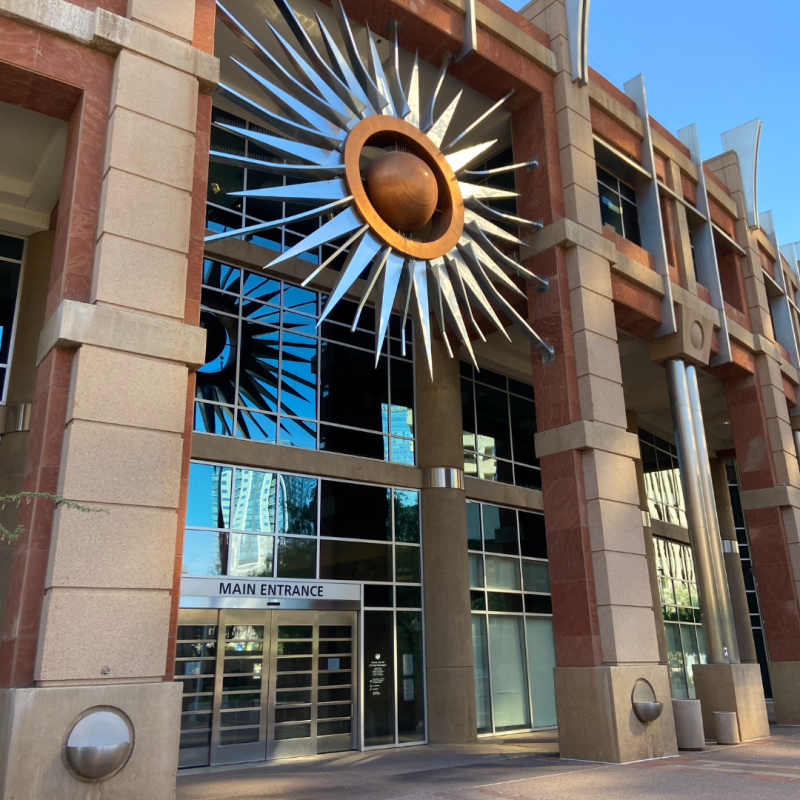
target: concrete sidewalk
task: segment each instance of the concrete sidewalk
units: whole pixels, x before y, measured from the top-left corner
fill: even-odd
[[[360,753],[353,752],[248,766],[193,770],[178,774],[177,800],[252,800],[263,798],[283,800],[412,800],[483,800],[512,797],[561,800],[590,797],[594,800],[631,800],[640,798],[734,800],[797,800],[800,796],[800,727],[771,727],[772,738],[736,746],[723,747],[712,744],[704,752],[620,766],[562,760],[557,757],[558,742],[555,731],[480,740],[474,745],[413,747]]]

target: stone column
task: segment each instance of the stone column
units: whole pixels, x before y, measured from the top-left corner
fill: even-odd
[[[459,743],[475,741],[477,735],[467,540],[466,503],[464,490],[460,379],[458,358],[449,358],[442,340],[434,338],[432,343],[434,380],[432,381],[423,357],[416,358],[416,428],[418,465],[423,471],[424,488],[421,494],[427,700],[428,740],[432,743]]]
[[[38,365],[34,417],[26,469],[35,487],[107,512],[83,514],[44,502],[36,504],[25,535],[26,561],[21,561],[14,608],[7,613],[4,646],[17,654],[9,688],[0,694],[0,727],[11,732],[0,757],[2,797],[79,799],[95,791],[66,771],[62,758],[63,739],[81,714],[96,706],[118,707],[130,719],[136,740],[128,766],[100,786],[96,796],[174,798],[182,690],[166,672],[177,534],[183,523],[178,514],[187,424],[186,401],[190,370],[204,362],[205,333],[186,321],[187,275],[197,146],[205,147],[205,131],[198,124],[199,80],[194,70],[211,72],[212,57],[189,46],[195,22],[195,0],[130,0],[125,28],[135,49],[122,48],[103,77],[109,90],[104,106],[88,108],[70,129],[60,209],[70,204],[75,213],[60,215],[55,239],[82,234],[80,281],[53,263],[45,323],[33,362]],[[73,154],[86,130],[105,130],[105,148],[95,146],[77,177]],[[200,209],[206,192],[199,187]]]
[[[726,470],[724,460],[713,458],[710,462],[714,493],[721,537],[723,543],[724,557],[740,659],[742,663],[757,663],[757,659],[750,621],[749,611],[731,503]]]
[[[537,421],[554,616],[556,656],[555,685],[561,756],[578,759],[623,762],[677,753],[667,670],[660,662],[635,466],[639,453],[638,439],[627,431],[609,264],[615,257],[614,246],[603,238],[597,189],[588,88],[578,88],[570,76],[563,0],[543,0],[527,7],[526,15],[549,33],[559,70],[554,79],[554,105],[547,96],[512,117],[516,162],[539,154],[540,170],[518,175],[519,214],[527,219],[543,218],[545,229],[530,239],[537,255],[527,262],[531,269],[550,278],[550,290],[529,296],[529,317],[534,328],[555,348],[555,360],[545,365],[534,353],[533,366]],[[638,679],[647,679],[664,705],[663,715],[646,729],[633,714],[631,692]],[[542,208],[542,196],[550,199],[549,207]]]
[[[28,238],[19,292],[19,308],[9,376],[4,418],[0,418],[0,496],[19,493],[23,488],[24,468],[30,429],[31,411],[35,393],[36,371],[36,348],[44,320],[46,300],[55,235],[53,230],[33,234]],[[4,619],[12,556],[12,546],[0,542],[0,620]],[[0,521],[11,531],[17,526],[17,507],[9,504],[0,511]]]
[[[651,594],[659,654],[659,663],[668,665],[668,652],[661,603],[657,563],[649,512],[649,507],[641,458],[636,458],[635,464],[640,506],[641,512]],[[628,431],[636,435],[638,440],[638,425],[636,412],[627,411]]]

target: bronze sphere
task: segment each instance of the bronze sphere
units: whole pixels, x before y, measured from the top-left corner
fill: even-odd
[[[366,186],[370,202],[385,222],[397,231],[412,232],[424,226],[432,217],[438,201],[438,186],[432,169],[422,159],[410,153],[398,151],[386,153],[374,160],[366,171]]]

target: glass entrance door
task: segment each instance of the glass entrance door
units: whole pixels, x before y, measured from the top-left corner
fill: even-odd
[[[356,669],[357,617],[356,612],[243,610],[180,610],[176,646],[175,679],[183,683],[180,767],[239,763],[356,749]]]

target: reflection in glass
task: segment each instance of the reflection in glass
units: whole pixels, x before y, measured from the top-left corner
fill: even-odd
[[[668,665],[672,688],[672,697],[676,699],[690,699],[684,668],[684,660],[679,625],[674,623],[665,623],[665,631],[668,654]]]
[[[484,588],[483,559],[481,555],[470,553],[469,556],[469,565],[470,587],[473,588]]]
[[[281,532],[313,536],[316,532],[316,512],[317,480],[313,479],[287,475],[281,475],[279,481],[279,497],[277,517],[277,530]]]
[[[232,485],[232,468],[193,463],[190,467],[190,475],[186,523],[190,527],[224,528],[229,526]]]
[[[541,561],[522,561],[523,580],[525,592],[531,592],[550,593],[549,569],[547,562]]]
[[[407,583],[420,583],[420,549],[417,547],[410,547],[397,545],[395,548],[396,570],[396,581]]]
[[[391,540],[391,490],[381,487],[327,480],[321,480],[321,535],[340,538],[352,538],[385,541]]]
[[[235,529],[271,533],[276,531],[275,522],[277,494],[277,477],[275,473],[243,469],[237,469],[231,528]]]
[[[468,548],[471,550],[482,550],[483,548],[481,533],[481,509],[479,503],[467,502],[466,508],[467,510],[467,526]]]
[[[394,497],[395,541],[407,543],[419,543],[420,539],[419,526],[419,495],[418,491],[394,489]]]
[[[524,636],[522,627],[523,617],[489,616],[489,642],[492,671],[492,698],[494,710],[495,731],[503,731],[527,727],[530,723],[528,708],[526,673],[526,666],[524,662]]]
[[[277,577],[301,579],[306,578],[316,578],[316,541],[289,537],[278,537]]]
[[[477,719],[477,733],[492,733],[490,685],[489,680],[488,646],[486,626],[486,617],[482,615],[472,615],[472,624],[473,656]]]
[[[518,555],[519,551],[517,539],[517,521],[516,510],[485,504],[482,506],[483,516],[484,547],[486,551],[511,555]]]
[[[261,536],[232,533],[230,537],[230,564],[228,574],[233,576],[248,577],[271,577],[273,573],[273,544],[274,540],[272,536]]]
[[[190,530],[185,530],[182,573],[186,575],[224,575],[227,564],[227,534],[211,531]]]

